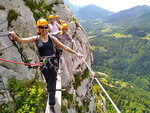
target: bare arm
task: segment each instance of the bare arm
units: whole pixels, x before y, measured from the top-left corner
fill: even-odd
[[[80,54],[79,54],[65,45],[60,42],[57,38],[53,37],[55,44],[61,48],[67,51],[68,52],[75,54],[78,58],[82,58],[83,56]]]
[[[33,36],[28,38],[21,38],[17,36],[14,32],[9,33],[14,37],[16,41],[24,43],[32,43],[36,41],[37,36]]]
[[[60,32],[61,31],[57,31],[59,32],[49,33],[48,34],[53,36],[56,37],[57,37],[57,36]]]

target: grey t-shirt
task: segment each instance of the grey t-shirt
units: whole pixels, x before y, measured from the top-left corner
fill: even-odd
[[[59,32],[54,33],[50,33],[51,35],[56,37],[60,42],[64,44],[66,40],[69,40],[71,43],[73,41],[71,37],[66,33],[62,35],[61,34],[60,30]]]

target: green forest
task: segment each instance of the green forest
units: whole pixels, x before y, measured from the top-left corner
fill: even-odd
[[[92,66],[94,70],[97,73],[99,81],[100,80],[110,96],[116,104],[122,113],[150,113],[150,25],[148,13],[144,14],[143,15],[143,11],[140,17],[136,16],[136,18],[132,16],[125,20],[126,19],[119,20],[119,15],[121,19],[121,17],[125,15],[118,14],[111,17],[107,19],[103,20],[99,19],[88,20],[80,20],[81,25],[82,25],[88,34],[91,47],[93,53],[94,61]],[[106,101],[107,108],[108,113],[116,113],[115,109],[106,97],[107,103]],[[142,24],[139,22],[145,22]],[[100,74],[104,73],[107,75]]]
[[[108,75],[107,77],[102,75],[99,79],[104,78],[103,83],[110,84],[105,86],[108,92],[121,110],[121,111],[125,112],[129,111],[129,113],[132,111],[142,113],[142,112],[146,113],[150,112],[150,76],[149,78],[150,72],[150,42],[149,40],[134,38],[136,39],[124,38],[102,37],[104,38],[98,39],[90,39],[90,41],[93,52],[94,59],[93,68],[95,71],[102,72]],[[121,87],[121,84],[116,81],[120,81],[120,80],[126,83],[125,87]],[[115,86],[113,88],[109,87],[109,85]],[[109,104],[107,108],[110,108]]]

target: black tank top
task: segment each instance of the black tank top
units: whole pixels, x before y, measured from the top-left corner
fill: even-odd
[[[46,56],[50,56],[54,54],[55,54],[54,45],[54,41],[49,35],[48,37],[48,42],[44,43],[46,42],[42,42],[41,38],[37,38],[36,43],[40,57]]]

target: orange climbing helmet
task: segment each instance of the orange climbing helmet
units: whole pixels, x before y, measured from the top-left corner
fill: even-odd
[[[46,19],[39,19],[37,22],[37,28],[40,26],[44,25],[48,25],[48,23]]]
[[[56,15],[55,18],[59,18],[59,15]]]
[[[50,15],[49,18],[50,19],[54,19],[54,15]]]
[[[68,25],[66,24],[62,24],[61,27],[63,29],[68,29]]]

